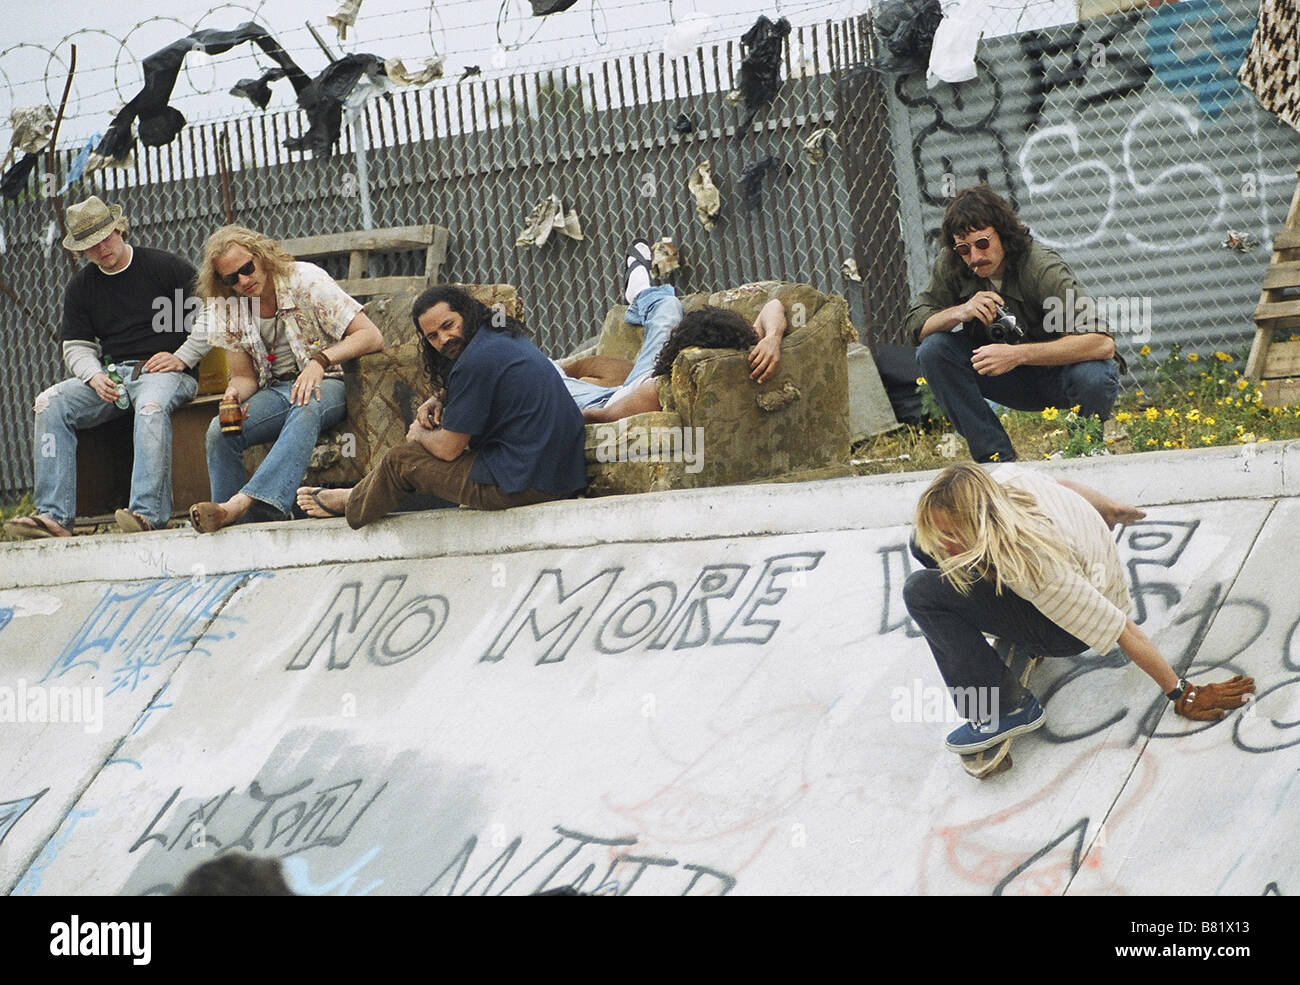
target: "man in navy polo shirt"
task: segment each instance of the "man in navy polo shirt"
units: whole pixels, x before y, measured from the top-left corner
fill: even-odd
[[[551,363],[526,336],[522,324],[495,313],[460,288],[441,286],[428,289],[413,302],[412,316],[420,336],[422,354],[435,394],[446,394],[445,405],[436,395],[420,407],[405,442],[392,450],[352,489],[299,488],[297,502],[312,517],[345,515],[350,526],[357,529],[394,511],[411,495],[425,493],[472,508],[493,510],[570,497],[586,486],[583,417]]]

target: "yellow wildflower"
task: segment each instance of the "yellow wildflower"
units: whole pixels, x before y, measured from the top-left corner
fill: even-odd
[[[1147,421],[1154,421],[1158,419],[1159,415],[1159,411],[1154,407],[1147,407],[1144,412],[1144,416]]]
[[[1200,418],[1200,414],[1198,409],[1194,408],[1189,410],[1185,416],[1187,421],[1193,423],[1197,422]]]
[[[1189,361],[1194,363],[1199,360],[1199,355],[1196,353],[1189,353],[1187,357]]]
[[[1147,440],[1147,446],[1154,446],[1158,444],[1157,439],[1151,438]]]
[[[1080,413],[1081,409],[1081,405],[1077,404],[1070,408],[1071,412],[1076,414]]]
[[[1132,415],[1127,412],[1118,412],[1115,418],[1118,423],[1125,423],[1132,419]]]
[[[1216,422],[1215,418],[1211,416],[1207,416],[1203,419],[1203,423],[1207,426],[1213,426]]]
[[[1163,447],[1167,448],[1171,448],[1175,447],[1174,442],[1170,440],[1165,440],[1163,443]]]
[[[1237,380],[1236,389],[1239,391],[1244,391],[1249,385],[1249,381],[1244,378]]]
[[[1214,355],[1217,360],[1225,363],[1233,361],[1233,356],[1221,351],[1216,351]]]
[[[1056,420],[1059,415],[1059,410],[1054,407],[1046,407],[1041,413],[1042,419],[1048,421]]]
[[[1217,438],[1217,434],[1210,434],[1206,435],[1202,435],[1201,439],[1204,444],[1208,445],[1213,443]]]
[[[919,377],[915,379],[918,386],[922,386],[927,385],[927,381],[925,377]]]
[[[1140,355],[1145,356],[1149,355],[1151,351],[1150,345],[1143,345],[1139,351]]]

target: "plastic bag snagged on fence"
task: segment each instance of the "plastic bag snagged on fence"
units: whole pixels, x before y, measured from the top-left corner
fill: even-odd
[[[32,171],[35,167],[39,159],[39,153],[29,153],[6,171],[0,181],[0,196],[9,200],[15,200],[25,187]]]
[[[131,132],[132,122],[139,118],[139,140],[156,147],[171,141],[185,124],[185,117],[168,104],[184,59],[193,50],[211,55],[223,53],[242,43],[254,42],[284,70],[300,97],[310,80],[265,28],[253,22],[247,22],[232,30],[204,29],[183,37],[146,57],[143,62],[144,86],[114,118],[96,150],[97,154],[109,158],[121,158],[131,150],[134,142]]]
[[[412,72],[405,67],[401,59],[393,58],[386,59],[384,63],[385,73],[392,82],[399,85],[422,85],[443,77],[445,60],[443,56],[436,54],[432,57],[424,59],[424,68],[416,72]]]
[[[573,6],[578,0],[530,0],[532,11],[534,16],[544,16],[566,10]]]
[[[779,90],[781,84],[780,71],[784,40],[791,32],[791,25],[785,17],[774,23],[761,14],[754,25],[741,37],[740,42],[747,50],[740,68],[737,89],[749,112],[738,133],[747,128],[760,109],[769,104]]]
[[[353,52],[330,64],[299,93],[298,100],[310,123],[309,129],[301,137],[284,140],[282,146],[292,151],[308,149],[318,156],[330,156],[338,139],[341,127],[343,102],[363,75],[375,76],[383,73],[383,62],[377,55]]]
[[[935,31],[927,68],[927,88],[933,88],[940,83],[956,84],[973,80],[977,74],[975,60],[977,43],[981,35],[980,22],[987,15],[984,0],[964,0],[945,15]]]
[[[943,15],[939,0],[884,0],[874,15],[873,24],[876,32],[889,53],[878,60],[875,67],[888,72],[907,73],[923,69],[928,66],[934,36]]]
[[[285,70],[279,67],[275,67],[268,70],[256,79],[241,79],[228,91],[232,95],[248,99],[260,109],[265,110],[269,104],[271,97],[270,82],[277,81],[285,76]]]
[[[363,0],[340,0],[338,8],[335,13],[327,17],[327,23],[336,28],[339,40],[347,40],[347,28],[355,25],[356,19]]]
[[[661,280],[670,279],[680,267],[680,254],[678,248],[671,237],[664,237],[654,243],[652,247],[651,272],[653,276]]]
[[[792,173],[793,169],[780,159],[774,156],[769,156],[752,163],[744,168],[741,177],[742,196],[748,209],[754,209],[761,206],[762,189],[764,181],[771,171],[773,179],[782,175]]]
[[[688,178],[688,188],[695,200],[698,219],[706,230],[712,230],[716,224],[716,218],[720,211],[721,204],[719,191],[713,183],[711,176],[711,164],[706,161],[698,165]]]
[[[817,129],[812,133],[802,146],[802,152],[805,159],[812,164],[818,164],[824,159],[831,148],[837,146],[837,135],[831,127]]]
[[[575,240],[583,240],[584,237],[576,211],[571,209],[566,213],[560,199],[552,194],[534,207],[524,228],[520,233],[516,241],[516,246],[530,246],[539,247],[545,244],[553,231],[557,231],[563,235]]]
[[[13,108],[9,118],[13,130],[10,149],[0,166],[0,170],[7,168],[14,159],[19,150],[29,154],[37,153],[47,146],[51,137],[55,120],[54,110],[49,105],[33,105],[33,106]]]

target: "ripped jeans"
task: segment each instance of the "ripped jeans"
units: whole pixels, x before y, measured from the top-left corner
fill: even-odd
[[[66,528],[72,528],[76,504],[76,454],[78,429],[90,428],[126,414],[134,414],[134,450],[129,509],[150,521],[156,527],[166,526],[172,512],[172,412],[195,397],[198,381],[188,373],[170,372],[135,375],[137,363],[123,363],[119,365],[132,405],[125,411],[102,399],[81,379],[68,379],[42,392],[36,398],[33,449],[35,507],[39,514],[47,515]]]

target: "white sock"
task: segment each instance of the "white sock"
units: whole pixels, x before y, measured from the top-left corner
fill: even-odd
[[[627,301],[630,305],[640,293],[652,286],[649,271],[633,257],[629,256],[627,260],[628,265],[625,295]]]

